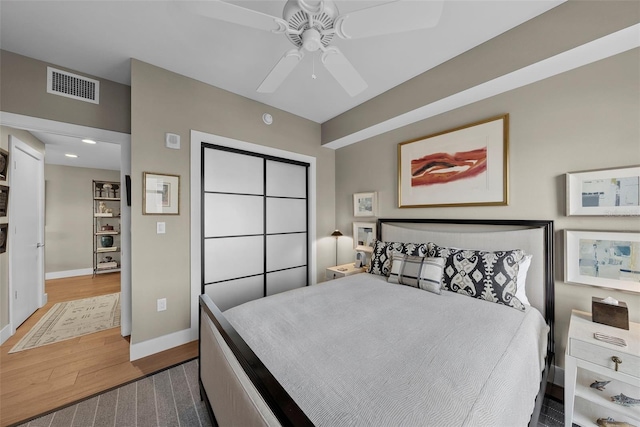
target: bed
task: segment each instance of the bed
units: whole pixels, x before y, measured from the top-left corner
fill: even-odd
[[[495,220],[380,219],[371,272],[350,276],[252,301],[222,312],[206,294],[200,296],[200,389],[213,421],[222,426],[231,425],[328,425],[528,425],[536,426],[554,353],[553,320],[553,221]],[[406,274],[411,257],[408,251],[402,264],[398,250],[383,246],[390,242],[432,259],[452,259],[455,248],[489,251],[489,257],[509,251],[508,259],[521,252],[531,255],[526,280],[526,305],[505,290],[496,293],[508,296],[496,303],[493,296],[479,298],[444,289],[437,293],[424,280],[420,286],[391,284],[388,277],[408,283],[410,274],[393,277],[398,264]],[[440,274],[453,266],[440,261]],[[383,254],[392,251],[394,259],[386,262]]]

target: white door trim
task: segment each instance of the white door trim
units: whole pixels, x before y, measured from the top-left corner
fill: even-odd
[[[36,180],[37,185],[38,213],[38,227],[37,231],[38,237],[38,242],[44,244],[44,154],[36,150],[12,135],[9,135],[9,150],[11,154],[17,150],[21,150],[38,161],[38,168]],[[8,272],[9,280],[9,321],[11,336],[15,333],[17,326],[14,320],[14,299],[13,297],[15,289],[13,278],[14,270],[14,251],[9,250],[9,267]],[[40,308],[46,304],[47,300],[44,287],[44,247],[40,245],[37,269],[38,282],[37,305]],[[11,244],[11,235],[16,233],[11,233],[11,219],[16,217],[18,213],[15,210],[15,201],[16,193],[9,190],[9,244]],[[15,169],[15,160],[11,160],[9,171],[13,166]],[[9,175],[9,179],[11,179],[12,174],[10,170]]]
[[[35,131],[51,133],[62,135],[96,139],[102,141],[120,144],[121,148],[121,178],[124,183],[124,175],[131,175],[131,152],[130,147],[131,135],[129,134],[68,123],[54,121],[41,118],[0,111],[0,125],[31,131]],[[122,267],[121,272],[121,334],[125,336],[130,335],[132,327],[131,282],[131,247],[130,239],[124,239],[120,242],[122,247],[121,256]],[[123,233],[126,232],[126,226],[130,227],[130,209],[123,202],[122,219]],[[11,335],[16,331],[12,328]],[[11,319],[11,306],[9,315]],[[0,298],[6,297],[0,294]],[[11,250],[8,255],[11,256]]]

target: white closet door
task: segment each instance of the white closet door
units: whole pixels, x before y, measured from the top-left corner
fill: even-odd
[[[301,283],[306,283],[307,275],[307,267],[300,267],[297,268],[279,271],[271,273],[267,273],[267,296],[301,287]]]
[[[228,281],[205,286],[205,292],[215,303],[221,311],[223,311],[246,302],[258,299],[264,296],[264,277],[261,275]]]
[[[266,195],[274,197],[282,197],[307,198],[307,168],[303,166],[275,161],[267,160],[266,189]]]
[[[291,234],[271,235],[267,236],[267,272],[270,272],[295,267],[305,266],[307,263],[307,236],[305,232],[298,234]],[[306,281],[305,283],[300,286],[306,285]]]
[[[265,296],[308,285],[307,250],[308,244],[307,165],[281,161],[271,157],[226,149],[222,147],[205,146],[203,150],[204,166],[203,185],[203,264],[204,268],[203,289],[222,310]]]
[[[248,237],[238,237],[206,239],[204,245],[205,279],[205,283],[208,283],[233,279],[254,275],[262,274],[264,271],[264,245],[262,236],[250,236]]]
[[[204,181],[204,192],[211,192],[230,193],[243,194],[256,194],[260,195],[264,194],[264,160],[260,157],[214,149],[206,149],[204,153],[205,162]]]
[[[206,214],[204,220],[204,232],[205,237],[216,237],[264,234],[264,198],[260,196],[250,196],[231,194],[222,194],[212,193],[204,195],[204,202]]]
[[[307,228],[307,208],[306,199],[267,198],[267,234],[298,232],[306,232]]]

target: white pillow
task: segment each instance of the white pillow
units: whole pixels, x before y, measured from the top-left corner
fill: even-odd
[[[532,255],[527,254],[519,263],[519,269],[517,277],[517,288],[515,296],[525,305],[531,305],[526,295],[526,278],[528,270],[531,264]]]

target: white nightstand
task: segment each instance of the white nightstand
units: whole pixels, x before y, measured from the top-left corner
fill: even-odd
[[[583,426],[596,426],[596,419],[611,417],[618,421],[623,421],[640,426],[640,406],[627,407],[614,403],[610,397],[622,394],[636,399],[640,398],[640,324],[630,322],[630,331],[592,322],[590,313],[573,310],[570,322],[565,360],[565,386],[564,391],[565,425],[570,427],[573,423]],[[625,339],[627,347],[618,346],[594,339],[595,332]],[[612,381],[601,391],[589,386],[595,381]],[[617,372],[615,360],[619,360]]]
[[[331,280],[336,278],[343,277],[365,272],[367,267],[362,267],[356,268],[353,262],[348,264],[346,264],[327,268],[325,276],[327,280]]]

